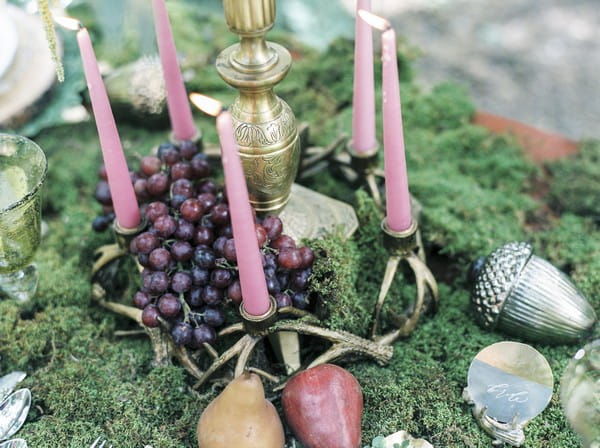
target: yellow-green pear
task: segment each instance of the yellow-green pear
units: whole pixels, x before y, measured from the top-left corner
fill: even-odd
[[[233,380],[206,408],[199,419],[198,428],[198,448],[283,448],[285,443],[283,427],[279,416],[273,404],[265,399],[263,385],[258,375],[251,373],[245,373]]]

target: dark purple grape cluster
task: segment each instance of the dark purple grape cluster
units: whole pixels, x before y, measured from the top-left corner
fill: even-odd
[[[236,262],[236,254],[226,194],[209,177],[210,167],[206,157],[185,143],[178,147],[171,144],[160,145],[157,155],[141,158],[140,172],[131,175],[141,209],[148,222],[148,228],[131,241],[130,251],[143,267],[141,288],[133,297],[134,305],[142,310],[142,322],[149,327],[159,327],[162,321],[169,323],[174,343],[192,348],[201,348],[204,343],[214,343],[217,336],[216,329],[225,323],[224,306],[241,304],[242,297]],[[257,239],[261,248],[263,264],[268,291],[275,298],[278,307],[293,306],[304,310],[309,306],[308,287],[314,255],[309,247],[298,248],[292,238],[284,234],[281,220],[273,215],[255,222]],[[110,193],[101,180],[95,196],[103,206],[109,207]],[[111,209],[106,208],[104,217],[110,218]]]

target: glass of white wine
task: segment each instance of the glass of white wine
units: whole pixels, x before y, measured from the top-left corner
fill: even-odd
[[[0,295],[23,301],[32,297],[37,287],[38,275],[35,266],[31,263],[41,239],[41,189],[46,177],[47,161],[44,153],[39,146],[27,138],[15,135],[0,133]]]

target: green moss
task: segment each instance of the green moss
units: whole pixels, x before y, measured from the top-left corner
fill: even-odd
[[[440,280],[440,311],[434,316],[425,316],[412,337],[395,344],[393,361],[385,368],[366,361],[346,364],[362,385],[365,401],[363,424],[364,441],[402,429],[444,448],[487,447],[491,440],[479,429],[461,395],[470,361],[483,347],[508,337],[484,331],[474,324],[464,274],[471,259],[513,239],[532,239],[538,253],[568,272],[597,309],[600,305],[600,237],[594,209],[572,206],[580,196],[587,208],[598,189],[594,174],[599,172],[596,144],[586,146],[581,156],[552,165],[552,197],[557,209],[570,212],[558,217],[548,215],[545,204],[529,195],[544,174],[521,157],[521,151],[512,140],[494,136],[469,123],[475,107],[462,88],[447,83],[425,93],[412,79],[409,63],[416,53],[403,45],[400,57],[405,138],[411,191],[423,205],[421,228],[432,267]],[[36,139],[49,156],[49,171],[44,201],[44,214],[49,230],[35,258],[42,276],[36,298],[25,304],[0,300],[0,373],[23,368],[29,375],[25,384],[33,389],[34,406],[20,435],[32,446],[87,447],[101,433],[118,447],[195,447],[195,426],[200,413],[220,387],[206,387],[198,394],[189,389],[193,381],[180,366],[151,368],[152,350],[146,337],[116,337],[114,331],[135,329],[134,325],[98,307],[91,301],[90,272],[95,248],[112,240],[110,234],[92,234],[89,223],[101,208],[92,200],[101,159],[95,126],[91,122],[48,129]],[[312,294],[321,300],[319,311],[326,326],[367,335],[388,254],[382,243],[380,226],[382,215],[365,191],[346,184],[326,170],[306,183],[311,187],[354,204],[361,225],[352,239],[346,240],[335,234],[311,243],[317,253]],[[310,122],[313,143],[326,145],[341,132],[349,133],[352,114],[351,101],[352,43],[339,39],[324,55],[304,48],[289,39],[298,60],[278,92],[289,101],[299,119]],[[236,40],[221,22],[203,17],[198,7],[188,14],[180,3],[170,5],[171,18],[192,75],[190,86],[229,103],[236,93],[220,80],[212,64],[219,49]],[[550,407],[527,427],[528,447],[572,448],[579,443],[563,418],[558,397],[558,380],[577,346],[547,347],[536,345],[552,365],[556,387]],[[118,125],[128,159],[132,161],[168,138],[168,132]],[[411,278],[401,268],[386,304],[382,328],[389,326],[387,314],[403,310],[415,296]],[[130,296],[137,282],[124,282],[133,266],[126,265],[110,294]],[[206,143],[217,142],[213,118],[198,118]],[[543,229],[531,225],[532,218],[544,214]],[[113,61],[125,61],[124,55],[116,55]]]
[[[572,157],[554,162],[548,165],[553,178],[550,190],[550,198],[555,208],[560,212],[568,212],[593,218],[596,222],[600,224],[600,202],[597,197],[600,190],[600,171],[598,167],[600,163],[600,141],[588,141],[581,145],[579,153]]]

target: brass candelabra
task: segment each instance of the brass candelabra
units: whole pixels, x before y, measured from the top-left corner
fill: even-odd
[[[300,166],[300,177],[307,177],[332,166],[341,171],[350,183],[364,182],[377,204],[382,207],[378,181],[384,175],[378,167],[377,147],[363,155],[355,152],[345,136],[341,135],[326,148],[312,147],[308,144],[308,126],[303,125],[298,129],[293,112],[286,103],[274,94],[273,87],[285,77],[291,65],[291,57],[285,47],[265,41],[265,34],[273,25],[275,18],[275,0],[224,0],[225,15],[229,28],[240,37],[240,42],[224,50],[217,59],[217,69],[225,81],[239,90],[239,95],[230,108],[252,205],[261,214],[278,213],[288,234],[296,239],[318,237],[341,225],[349,238],[358,226],[357,216],[351,206],[293,183]],[[416,222],[406,232],[396,233],[387,228],[384,221],[382,227],[385,246],[390,249],[390,256],[375,309],[371,340],[350,333],[323,328],[315,316],[292,307],[276,308],[274,302],[266,316],[251,317],[241,309],[241,321],[221,330],[218,336],[229,336],[240,333],[241,337],[220,355],[209,343],[203,347],[213,359],[209,367],[201,370],[189,349],[175,345],[169,335],[169,323],[163,320],[158,328],[143,328],[152,341],[156,364],[167,364],[175,357],[197,381],[197,388],[218,370],[237,357],[234,373],[239,376],[246,368],[277,382],[281,380],[268,372],[248,365],[254,350],[263,339],[269,339],[289,375],[304,365],[310,367],[347,356],[367,357],[381,364],[388,363],[393,353],[392,345],[397,339],[411,334],[429,303],[436,307],[438,302],[437,285],[425,262],[424,252]],[[141,323],[141,311],[112,300],[99,280],[101,274],[112,261],[128,254],[130,240],[145,229],[145,222],[135,229],[114,228],[117,243],[99,248],[93,270],[94,278],[93,297],[103,307]],[[405,261],[415,274],[417,296],[414,305],[404,314],[396,316],[393,330],[384,335],[379,335],[381,311],[401,261]],[[299,334],[322,339],[332,344],[307,365],[300,358]],[[204,152],[208,155],[219,156],[218,146],[205,144]]]

